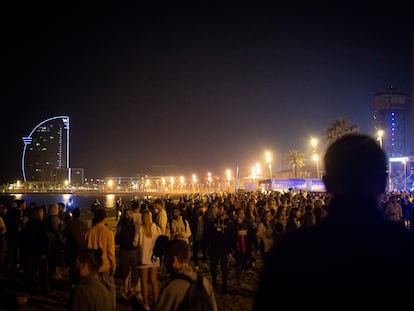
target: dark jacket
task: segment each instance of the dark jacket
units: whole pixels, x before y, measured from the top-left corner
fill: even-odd
[[[329,215],[320,224],[308,229],[299,229],[286,235],[273,250],[263,270],[255,301],[255,310],[268,310],[268,306],[274,303],[274,293],[284,299],[278,301],[277,310],[294,310],[305,307],[311,307],[316,310],[342,308],[356,308],[367,306],[371,309],[377,309],[384,305],[391,305],[394,311],[404,306],[414,289],[413,283],[414,273],[412,266],[414,262],[414,236],[405,227],[387,222],[380,213],[375,202],[360,198],[337,198],[332,200]]]
[[[210,252],[210,253],[220,255],[227,254],[233,251],[235,237],[235,233],[234,224],[229,218],[224,219],[224,221],[219,220],[217,216],[216,221],[208,223],[208,225],[206,228],[206,239]]]
[[[115,237],[115,243],[120,246],[120,250],[121,249],[129,250],[137,248],[133,245],[135,234],[136,227],[134,222],[132,218],[131,220],[121,218],[121,219],[118,223],[117,227],[117,231]]]

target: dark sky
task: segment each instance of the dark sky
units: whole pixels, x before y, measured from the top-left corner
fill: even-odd
[[[361,132],[373,134],[372,111],[372,93],[390,86],[411,94],[411,41],[413,29],[408,0],[403,6],[397,2],[388,7],[332,6],[311,6],[229,5],[206,5],[189,6],[173,1],[174,5],[144,6],[140,4],[108,7],[40,7],[11,7],[4,10],[1,22],[2,58],[2,73],[5,80],[1,91],[2,119],[0,123],[3,143],[0,167],[0,183],[21,178],[20,161],[23,148],[21,137],[28,135],[35,125],[47,118],[67,114],[71,119],[71,167],[84,167],[86,177],[127,176],[150,172],[152,165],[175,165],[182,173],[205,175],[208,170],[221,176],[238,161],[241,175],[247,175],[255,162],[265,162],[264,152],[269,149],[274,155],[275,168],[280,167],[282,154],[292,149],[307,152],[310,136],[319,137],[325,144],[324,131],[334,120],[344,117],[358,126]]]

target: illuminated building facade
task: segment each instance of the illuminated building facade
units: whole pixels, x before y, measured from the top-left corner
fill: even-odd
[[[22,158],[21,162],[22,168],[22,173],[24,182],[36,181],[57,183],[63,178],[70,183],[71,179],[69,160],[69,116],[57,116],[45,120],[36,125],[32,130],[28,136],[22,138],[24,143]],[[65,176],[59,176],[61,171],[65,172]]]
[[[373,97],[374,123],[376,131],[383,130],[382,142],[382,146],[389,157],[399,157],[406,156],[412,146],[409,143],[410,133],[409,120],[410,122],[409,95],[404,93],[399,90],[389,86],[386,90],[375,92]]]

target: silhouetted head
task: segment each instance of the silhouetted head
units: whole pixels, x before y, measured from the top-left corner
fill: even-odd
[[[76,207],[74,208],[72,214],[73,212],[73,216],[76,220],[77,219],[80,217],[81,213],[81,211],[79,207]]]
[[[103,221],[106,218],[107,214],[105,209],[99,209],[94,212],[94,216],[92,220],[92,225],[94,225],[98,223]]]
[[[99,249],[84,249],[80,250],[78,254],[76,259],[77,261],[77,265],[78,269],[82,269],[82,265],[87,265],[88,267],[88,273],[91,272],[98,272],[99,268],[102,266],[103,262],[102,256],[103,252],[101,248],[97,248]],[[82,277],[86,275],[82,275],[82,271],[80,271]]]
[[[374,139],[369,136],[360,134],[350,134],[340,138],[329,146],[324,157],[325,174],[323,178],[327,191],[335,195],[361,195],[378,199],[384,191],[388,174],[387,169],[387,156]]]
[[[164,251],[164,262],[166,270],[170,273],[174,273],[175,270],[180,266],[184,264],[188,264],[190,260],[191,255],[191,251],[190,246],[186,241],[179,239],[170,240],[166,243]]]

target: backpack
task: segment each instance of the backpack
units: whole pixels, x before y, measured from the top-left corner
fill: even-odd
[[[190,277],[186,275],[182,274],[174,274],[173,279],[179,278],[190,282],[190,286],[187,291],[183,299],[178,306],[177,311],[210,311],[214,310],[211,301],[203,284],[203,277],[201,273],[197,272],[197,280],[194,280]]]

